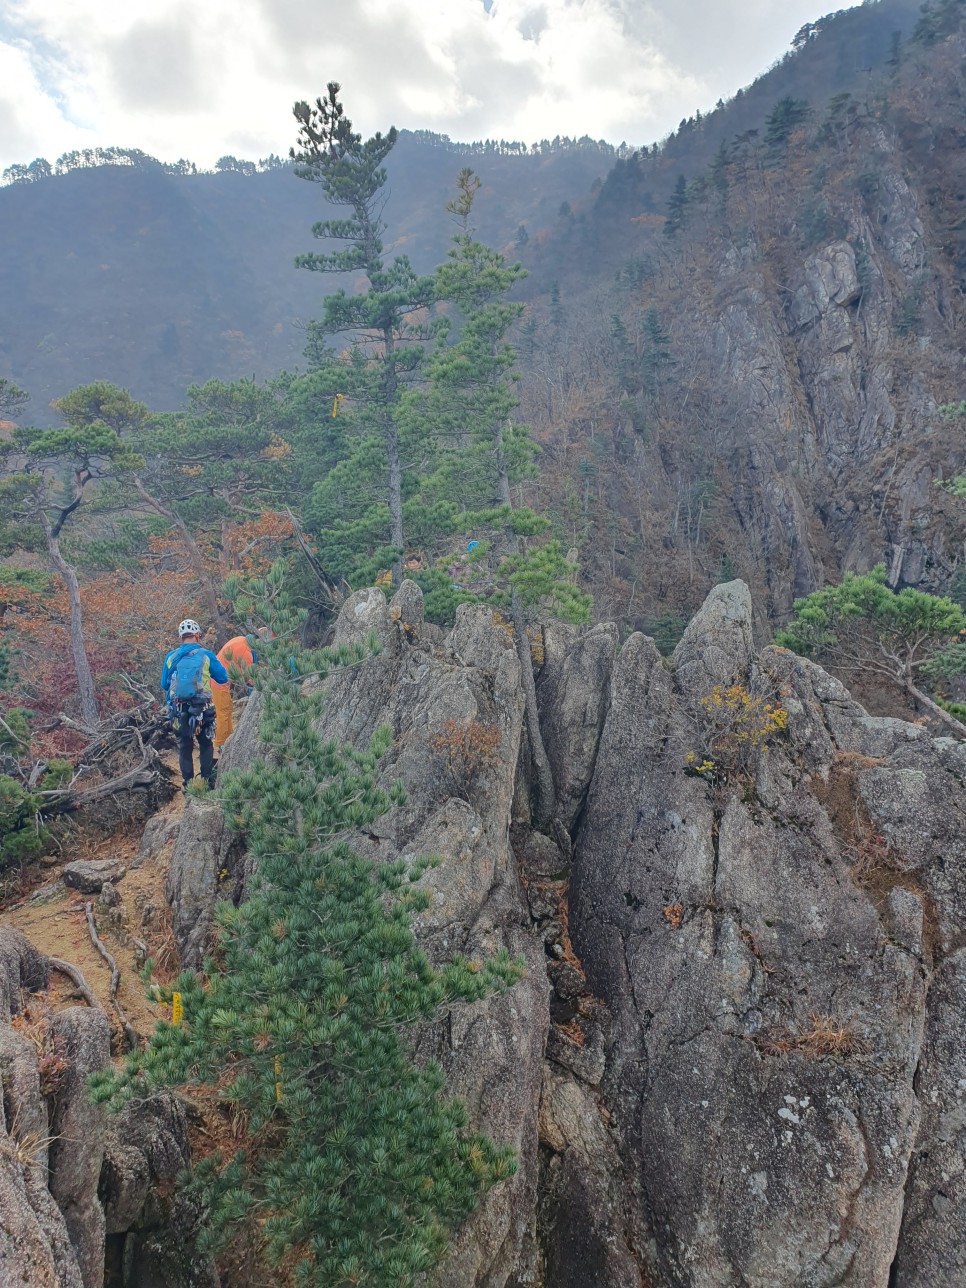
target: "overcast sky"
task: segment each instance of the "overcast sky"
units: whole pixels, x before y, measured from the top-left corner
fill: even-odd
[[[349,116],[365,134],[394,125],[442,132],[461,142],[486,137],[531,141],[560,134],[639,144],[660,139],[684,117],[747,84],[785,51],[799,26],[836,6],[811,0],[0,0],[0,167],[89,146],[135,146],[166,161],[186,157],[208,167],[224,153],[252,159],[287,150],[294,137],[290,108],[295,99],[317,97],[328,80],[340,80]]]

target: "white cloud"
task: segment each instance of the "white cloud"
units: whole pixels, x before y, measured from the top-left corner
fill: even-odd
[[[286,151],[294,136],[290,112],[294,99],[316,96],[330,78],[343,82],[348,112],[365,133],[390,125],[438,130],[458,139],[501,137],[530,141],[559,134],[644,142],[659,137],[686,115],[745,84],[784,48],[799,24],[823,12],[817,0],[358,0],[352,5],[338,0],[213,0],[18,0],[7,0],[0,32],[0,166],[82,146],[133,145],[168,160],[183,155],[207,165],[226,152],[249,156]]]
[[[28,162],[40,155],[58,154],[69,147],[82,145],[83,132],[67,119],[56,101],[43,87],[37,77],[28,51],[12,45],[0,43],[0,169],[14,161]]]

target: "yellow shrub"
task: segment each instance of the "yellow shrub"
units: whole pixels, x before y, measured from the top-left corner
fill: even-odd
[[[751,692],[744,685],[736,683],[729,686],[716,685],[698,701],[705,742],[704,753],[688,752],[685,765],[691,772],[705,777],[732,772],[748,772],[753,752],[787,727],[789,713],[781,703]]]

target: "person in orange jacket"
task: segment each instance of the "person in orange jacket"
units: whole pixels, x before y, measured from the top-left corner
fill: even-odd
[[[211,689],[216,718],[214,745],[219,751],[233,731],[233,714],[230,681],[219,683],[211,680]],[[227,671],[232,664],[241,667],[253,667],[257,661],[257,656],[246,635],[240,635],[228,640],[216,656]],[[263,627],[258,633],[262,638],[270,638],[271,634]]]

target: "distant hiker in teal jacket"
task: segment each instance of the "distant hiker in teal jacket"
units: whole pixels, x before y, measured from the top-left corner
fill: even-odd
[[[201,645],[201,627],[192,619],[185,619],[179,624],[178,633],[181,644],[165,656],[160,683],[174,722],[179,749],[179,764],[184,784],[188,784],[194,777],[194,742],[196,735],[199,743],[200,776],[213,786],[215,710],[212,701],[211,681],[224,684],[228,679],[228,673],[215,654]]]

